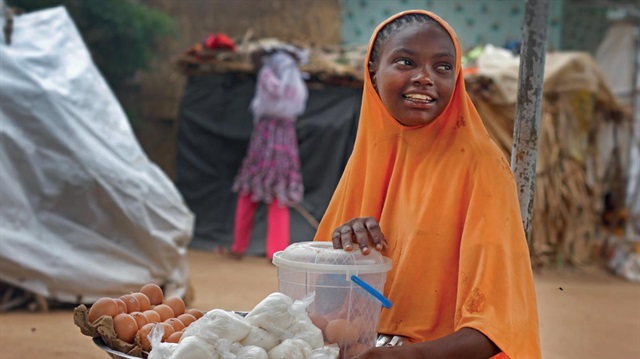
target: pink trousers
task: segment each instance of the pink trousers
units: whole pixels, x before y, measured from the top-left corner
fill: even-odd
[[[289,244],[289,207],[280,205],[277,199],[268,204],[267,213],[266,257],[271,259],[276,251],[284,250]],[[251,201],[250,195],[239,195],[236,209],[234,229],[234,241],[231,248],[231,251],[238,254],[244,254],[249,246],[254,216],[259,203]]]

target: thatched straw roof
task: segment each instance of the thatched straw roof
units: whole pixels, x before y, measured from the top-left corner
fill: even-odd
[[[349,48],[329,47],[315,47],[299,44],[289,44],[273,38],[266,38],[253,41],[243,39],[235,51],[209,49],[201,43],[195,44],[173,60],[174,66],[179,73],[186,76],[199,76],[211,73],[224,73],[231,72],[252,74],[257,72],[259,66],[256,66],[257,59],[261,54],[279,50],[295,48],[307,54],[306,58],[300,66],[301,70],[310,76],[309,80],[329,84],[353,87],[361,87],[363,80],[363,61],[366,51],[366,46]]]

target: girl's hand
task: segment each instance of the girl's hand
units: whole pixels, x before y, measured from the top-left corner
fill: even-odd
[[[332,237],[333,247],[337,249],[343,249],[348,252],[353,249],[354,244],[358,245],[362,253],[366,255],[370,252],[370,248],[373,247],[377,250],[381,250],[387,247],[387,243],[378,223],[373,217],[362,217],[352,219],[334,230]]]

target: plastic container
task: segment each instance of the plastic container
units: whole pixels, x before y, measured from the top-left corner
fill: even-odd
[[[350,279],[354,275],[379,292],[383,291],[387,273],[391,268],[391,260],[375,250],[364,256],[358,248],[348,252],[341,249],[333,249],[331,242],[300,242],[292,244],[285,249],[274,254],[273,263],[277,266],[279,291],[296,300],[301,299],[311,292],[315,292],[315,299],[308,308],[310,318],[323,332],[325,342],[339,344],[341,351],[340,358],[348,358],[376,345],[377,329],[382,302]]]

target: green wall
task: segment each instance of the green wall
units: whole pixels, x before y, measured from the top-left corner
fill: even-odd
[[[561,44],[562,50],[577,50],[590,52],[594,54],[598,47],[611,23],[607,18],[608,6],[592,2],[588,2],[581,0],[564,0],[564,15],[562,23]]]
[[[376,26],[391,15],[403,10],[416,9],[423,9],[431,11],[443,18],[454,28],[460,39],[463,50],[467,50],[475,46],[490,43],[496,46],[503,46],[509,41],[520,40],[524,11],[525,0],[341,0],[341,6],[342,28],[341,33],[341,41],[343,45],[358,45],[367,44],[372,33]],[[549,0],[549,16],[548,41],[550,49],[556,49],[560,47],[561,39],[561,23],[564,7],[564,0]]]

